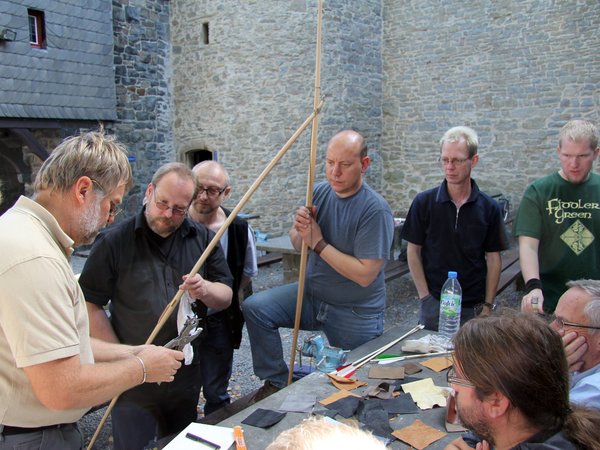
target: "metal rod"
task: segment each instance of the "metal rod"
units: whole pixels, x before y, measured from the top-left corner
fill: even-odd
[[[361,358],[354,362],[348,366],[334,373],[340,376],[346,377],[347,375],[352,373],[377,356],[407,337],[424,328],[424,326],[420,324],[410,330],[402,336],[385,345],[380,348]]]
[[[383,365],[389,364],[394,362],[407,360],[412,359],[416,359],[426,357],[438,356],[447,355],[453,353],[452,351],[440,351],[438,352],[434,352],[422,354],[407,355],[403,356],[388,358],[378,361],[378,364]]]

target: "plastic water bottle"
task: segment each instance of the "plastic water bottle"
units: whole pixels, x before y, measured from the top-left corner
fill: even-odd
[[[459,329],[461,313],[462,290],[457,278],[457,272],[449,271],[448,278],[442,287],[440,299],[440,307],[438,328],[442,341],[447,349],[452,349],[452,339]]]

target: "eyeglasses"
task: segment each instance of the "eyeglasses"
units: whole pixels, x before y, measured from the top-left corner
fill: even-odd
[[[204,193],[209,197],[215,198],[221,195],[227,188],[227,186],[226,186],[221,189],[220,189],[216,187],[207,187],[209,188],[200,187],[198,190],[198,194],[196,195],[200,196],[203,192]]]
[[[110,202],[109,217],[115,218],[116,216],[120,214],[123,210],[122,206],[119,205],[115,203],[111,200]],[[105,195],[106,195],[106,190],[100,183],[93,179],[91,179],[93,183],[97,185],[100,191]]]
[[[472,158],[456,159],[440,158],[442,157],[438,158],[438,160],[443,166],[447,166],[451,164],[457,166],[463,165],[466,161],[470,160]]]
[[[564,320],[562,317],[552,315],[549,319],[550,323],[554,322],[562,329],[566,327],[570,327],[581,328],[587,329],[600,330],[600,327],[596,326],[592,326],[580,324],[575,323]]]
[[[166,211],[171,210],[173,216],[182,216],[186,214],[189,208],[188,206],[184,208],[179,206],[169,206],[166,202],[162,201],[157,201],[155,193],[156,193],[156,186],[152,193],[154,203],[158,209],[162,211]]]
[[[454,367],[452,367],[448,370],[447,375],[447,381],[448,385],[453,384],[459,385],[465,387],[472,388],[476,388],[476,386],[472,383],[466,379],[455,376],[455,372]]]

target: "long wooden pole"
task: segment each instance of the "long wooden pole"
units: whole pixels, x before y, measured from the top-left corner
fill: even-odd
[[[189,274],[190,277],[196,274],[202,266],[210,254],[217,245],[221,237],[231,223],[273,168],[285,154],[306,128],[310,125],[314,118],[318,116],[322,108],[324,102],[322,99],[314,108],[312,112],[281,149],[263,171],[250,187],[246,193],[238,203],[221,227],[217,232],[192,269]],[[185,291],[180,289],[163,311],[154,329],[148,338],[145,344],[151,344],[177,306]],[[91,450],[119,397],[117,394],[112,400],[108,406],[86,450]]]
[[[292,383],[293,374],[296,351],[305,285],[305,278],[308,250],[308,246],[303,240],[301,248],[301,255],[299,273],[296,307],[295,320],[288,377],[288,385]],[[312,204],[317,150],[318,144],[318,127],[319,117],[317,114],[312,121],[311,136],[310,158],[306,197],[306,205],[312,212]],[[322,0],[319,0],[318,4],[317,27],[316,52],[314,94],[313,104],[315,108],[321,98],[320,81],[321,40],[322,20]]]

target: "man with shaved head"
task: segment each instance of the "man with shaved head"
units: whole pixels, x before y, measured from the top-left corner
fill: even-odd
[[[326,154],[326,182],[315,185],[312,211],[306,207],[298,208],[289,236],[294,247],[300,251],[303,241],[311,250],[308,259],[300,328],[306,330],[323,330],[331,346],[347,349],[352,349],[382,334],[386,296],[384,278],[384,264],[389,255],[393,236],[393,217],[387,202],[363,181],[363,177],[370,163],[365,138],[355,131],[347,130],[338,133],[329,141]],[[243,305],[252,351],[254,371],[265,383],[255,397],[256,401],[269,395],[286,385],[288,369],[284,360],[279,332],[279,327],[292,327],[294,323],[298,283],[292,283],[255,294],[246,300]]]
[[[224,309],[209,308],[207,312],[206,337],[200,346],[201,380],[205,402],[204,411],[206,416],[230,403],[230,397],[227,390],[232,371],[234,349],[239,348],[242,338],[243,318],[240,307],[244,289],[250,286],[251,278],[257,275],[256,253],[253,233],[246,220],[236,217],[222,236],[220,242],[233,278],[233,298],[230,306]],[[221,205],[228,198],[231,192],[229,177],[224,167],[216,161],[204,161],[194,166],[193,171],[198,187],[198,192],[189,211],[189,215],[193,220],[202,224],[217,233],[231,212]]]

